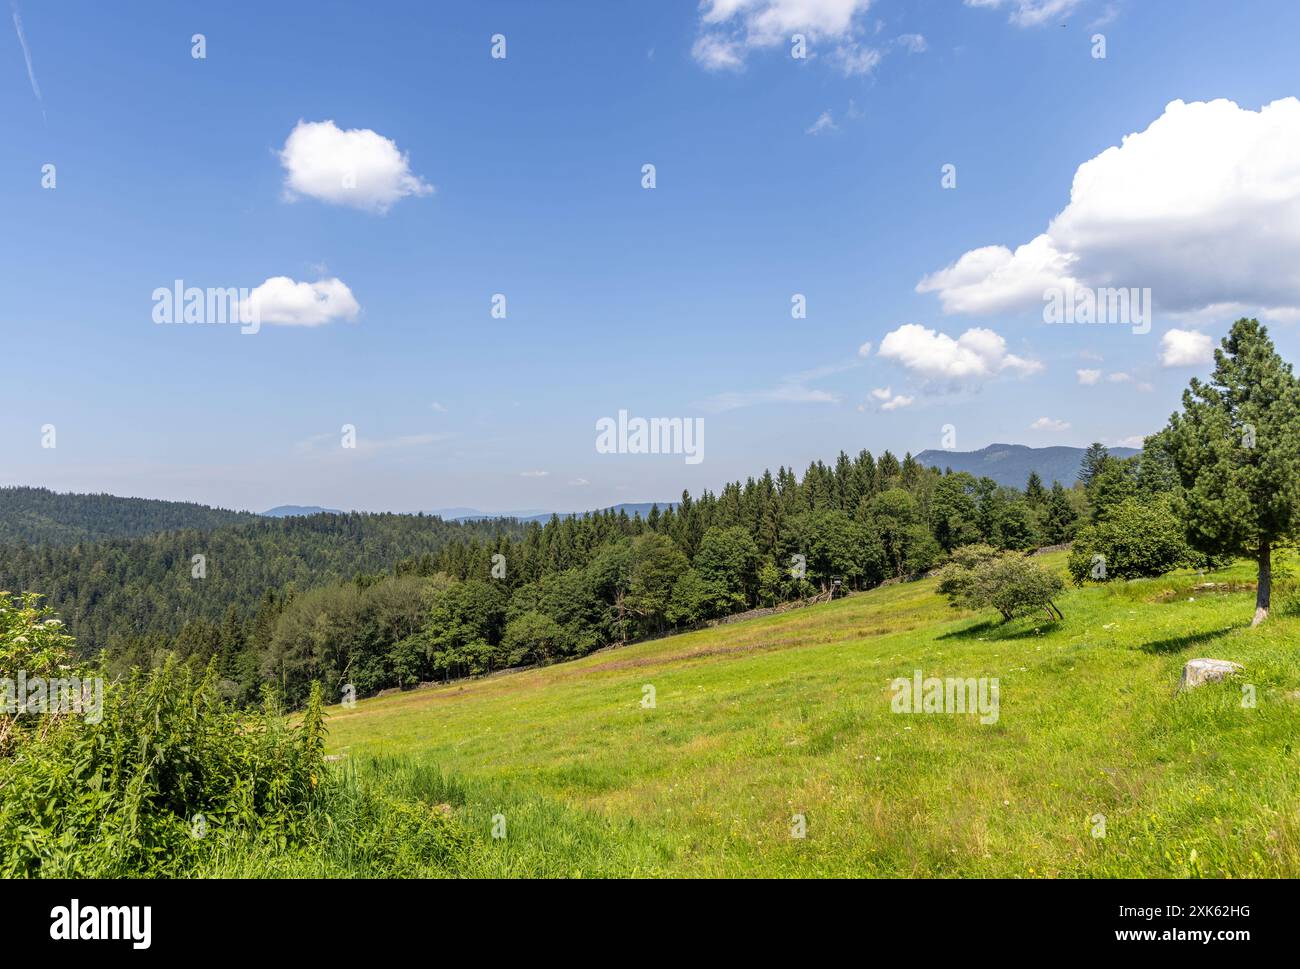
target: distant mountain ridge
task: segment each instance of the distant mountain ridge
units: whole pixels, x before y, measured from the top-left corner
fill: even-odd
[[[479,512],[473,509],[453,509],[464,513],[450,520],[461,521],[468,521],[507,518],[515,518],[522,522],[547,522],[554,515],[562,519],[605,511],[624,512],[630,517],[638,515],[645,519],[656,505],[661,513],[676,506],[678,502],[644,502],[640,503],[623,503],[598,509],[573,512],[537,512],[531,511],[521,512],[489,513]],[[446,517],[444,512],[431,512]]]
[[[977,477],[987,477],[1002,485],[1023,489],[1030,473],[1035,470],[1048,488],[1057,480],[1066,488],[1075,482],[1086,449],[1063,446],[1037,448],[1021,445],[996,443],[976,451],[963,452],[927,449],[914,457],[921,464],[943,470],[950,467],[954,472],[968,472]],[[1117,458],[1125,458],[1140,454],[1140,449],[1111,446],[1108,453]]]

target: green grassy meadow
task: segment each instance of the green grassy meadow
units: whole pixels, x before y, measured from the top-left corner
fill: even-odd
[[[506,876],[1246,877],[1300,875],[1300,609],[1293,605],[1293,559],[1279,561],[1272,618],[1252,631],[1253,571],[1249,565],[1068,591],[1059,601],[1065,621],[1022,619],[1007,623],[951,609],[930,580],[888,586],[830,603],[593,654],[574,662],[378,698],[328,711],[329,751],[343,756],[336,768],[426,807],[447,804],[471,846],[457,864],[415,865],[420,873]],[[998,677],[1001,711],[996,724],[981,724],[976,714],[892,713],[890,682],[919,668],[927,676]],[[1183,662],[1198,655],[1233,660],[1246,667],[1236,680],[1175,694]],[[280,874],[365,874],[317,865]],[[806,818],[806,837],[791,837],[793,816]],[[495,815],[504,817],[506,837],[491,838]],[[655,708],[641,706],[646,684],[655,687]],[[1243,684],[1254,686],[1255,707],[1243,706]],[[1063,552],[1039,560],[1063,570]],[[1103,814],[1105,837],[1093,836]]]

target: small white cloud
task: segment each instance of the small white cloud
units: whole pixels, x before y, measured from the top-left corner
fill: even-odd
[[[336,278],[320,280],[314,283],[297,282],[286,276],[270,277],[250,293],[249,301],[255,308],[261,323],[296,326],[317,326],[339,319],[355,319],[361,309],[348,286]]]
[[[447,408],[443,404],[437,401],[433,401],[430,408],[440,413],[447,413]]]
[[[1078,369],[1076,373],[1079,384],[1086,386],[1091,386],[1097,384],[1102,375],[1102,371],[1098,369],[1086,369]]]
[[[585,486],[590,484],[589,480],[581,477],[579,477],[570,481],[569,484],[573,486]]]
[[[984,328],[970,328],[955,339],[919,324],[905,324],[885,335],[877,355],[896,361],[927,378],[954,381],[983,380],[1007,371],[1030,375],[1042,369],[1042,364],[1007,352],[1005,339],[994,331]]]
[[[891,411],[909,406],[913,401],[913,397],[902,395],[894,395],[890,387],[876,388],[870,391],[870,396],[880,402],[880,411]],[[857,409],[865,412],[865,406],[860,405]]]
[[[1035,430],[1062,431],[1069,429],[1072,425],[1068,422],[1043,416],[1039,418],[1029,425],[1030,429]]]
[[[1213,361],[1213,341],[1209,335],[1201,332],[1177,329],[1170,329],[1162,335],[1161,364],[1166,367],[1188,367],[1206,364]]]
[[[1140,449],[1144,446],[1145,440],[1142,435],[1133,435],[1117,439],[1111,442],[1112,446],[1135,448]]]
[[[521,477],[530,478],[541,478],[549,476],[550,472],[545,470],[531,470],[519,473]]]
[[[1107,382],[1114,383],[1126,383],[1131,382],[1133,378],[1128,373],[1122,372],[1114,372],[1106,376]]]
[[[928,44],[924,36],[918,33],[903,34],[896,38],[896,43],[903,47],[912,53],[924,53],[928,48]]]
[[[825,110],[821,114],[811,126],[806,129],[805,133],[809,135],[817,135],[827,131],[831,131],[838,130],[837,126],[834,121],[830,110]]]
[[[368,129],[339,129],[331,119],[323,122],[298,121],[278,156],[286,172],[285,194],[289,201],[304,195],[333,204],[350,206],[382,214],[403,197],[431,195],[433,187],[411,172],[407,156],[399,150],[394,141]]]
[[[869,357],[872,349],[872,342],[866,341],[858,348],[858,355],[864,358]]]

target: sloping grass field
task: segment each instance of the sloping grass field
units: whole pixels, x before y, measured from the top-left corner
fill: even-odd
[[[930,580],[889,586],[826,604],[594,654],[579,661],[369,700],[329,711],[329,746],[343,771],[456,818],[475,847],[456,869],[431,865],[425,873],[512,876],[1256,877],[1300,875],[1300,611],[1292,603],[1291,561],[1278,562],[1273,617],[1253,630],[1253,569],[1248,565],[1068,591],[1059,601],[1065,620],[1021,619],[1006,624],[951,609]],[[996,723],[984,724],[976,713],[893,713],[891,680],[923,676],[998,678],[1000,707]],[[1176,693],[1182,664],[1198,655],[1233,660],[1246,668],[1236,679]],[[1063,552],[1039,560],[1063,569]]]

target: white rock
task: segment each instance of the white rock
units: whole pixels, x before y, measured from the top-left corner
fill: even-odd
[[[1188,661],[1184,667],[1179,689],[1184,690],[1193,688],[1208,682],[1216,682],[1244,669],[1240,664],[1229,661],[1207,658],[1197,658]]]

